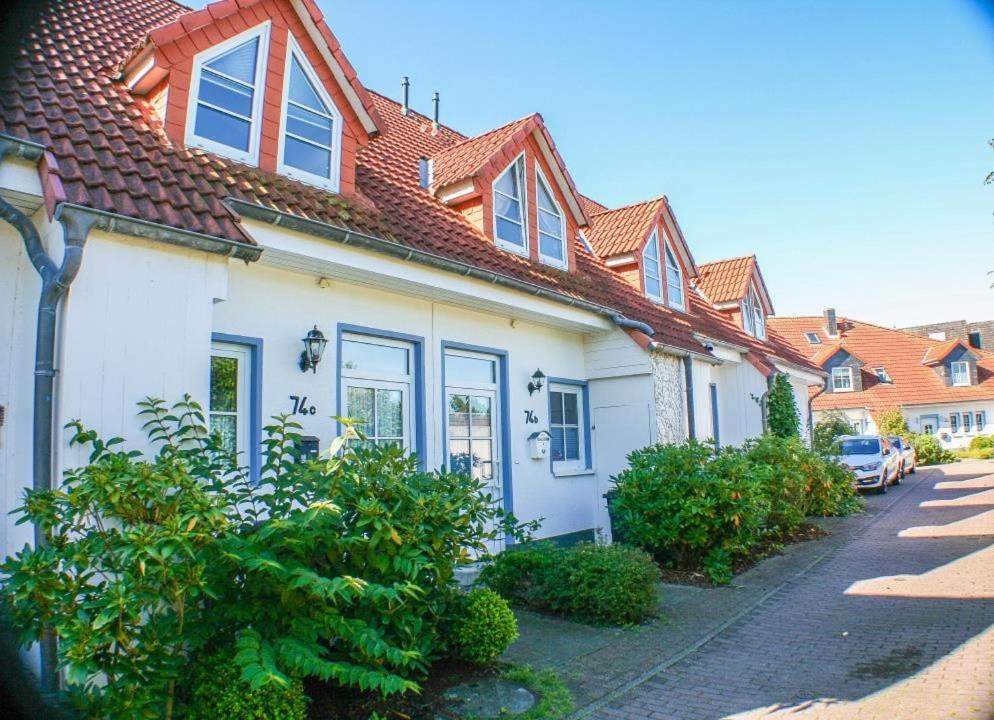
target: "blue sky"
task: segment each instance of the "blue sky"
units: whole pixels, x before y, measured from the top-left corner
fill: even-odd
[[[541,112],[580,190],[614,207],[667,193],[698,262],[756,252],[779,314],[809,314],[834,305],[840,313],[890,326],[953,319],[994,319],[994,294],[986,271],[994,269],[994,188],[982,183],[994,160],[987,142],[994,134],[994,12],[976,0],[860,2],[773,0],[684,2],[637,0],[606,2],[508,0],[498,3],[383,0],[317,1],[365,85],[396,98],[402,74],[412,78],[412,106],[428,113],[432,91],[440,91],[442,121],[471,135],[534,111]]]

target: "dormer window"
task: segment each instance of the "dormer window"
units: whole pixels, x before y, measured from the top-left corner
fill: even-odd
[[[659,248],[657,233],[654,229],[643,251],[643,270],[645,294],[651,299],[662,301],[662,291],[660,275]]]
[[[265,23],[199,55],[195,60],[187,126],[187,144],[220,154],[236,160],[254,164],[258,163],[259,128],[265,60],[265,49],[268,45],[269,24]]]
[[[966,386],[970,385],[970,376],[969,363],[965,361],[957,361],[950,363],[951,373],[953,386]]]
[[[816,332],[807,332],[805,334],[806,338],[809,343],[814,345],[821,344],[820,338]]]
[[[498,177],[493,186],[494,228],[495,241],[498,246],[516,253],[528,256],[527,228],[525,223],[524,184],[524,170],[525,158],[523,153]]]
[[[853,369],[850,367],[834,367],[831,372],[832,388],[832,392],[849,392],[853,391]]]
[[[342,119],[327,93],[292,37],[289,44],[287,77],[285,81],[279,171],[291,177],[316,184],[338,191],[338,162]]]
[[[563,213],[556,202],[540,169],[536,167],[536,186],[538,217],[539,252],[542,262],[559,267],[565,267],[566,263],[565,232],[565,225]]]
[[[880,382],[885,383],[890,383],[892,382],[891,378],[885,368],[881,367],[876,367],[878,368],[874,368],[874,373],[878,378]]]
[[[747,332],[755,337],[762,339],[766,339],[766,317],[764,309],[755,290],[755,286],[751,286],[743,304],[743,325]]]
[[[671,307],[682,310],[684,309],[684,297],[683,278],[682,271],[671,250],[667,242],[665,245],[665,253],[668,303]]]

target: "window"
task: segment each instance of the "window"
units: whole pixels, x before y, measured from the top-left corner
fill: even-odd
[[[954,361],[950,365],[953,386],[963,386],[970,385],[970,375],[968,362],[964,361]]]
[[[412,343],[355,334],[342,334],[340,356],[342,413],[355,422],[355,428],[364,436],[366,445],[395,446],[413,450],[411,437],[412,417],[411,399],[414,376],[414,349]]]
[[[196,100],[190,103],[187,144],[197,146],[244,162],[258,163],[259,128],[266,48],[268,44],[268,23],[240,35],[195,59],[191,97]]]
[[[536,185],[538,216],[538,231],[540,259],[546,263],[562,267],[566,266],[565,241],[565,226],[563,214],[555,200],[541,171],[536,166]]]
[[[755,335],[755,318],[751,304],[751,297],[747,296],[742,304],[742,317],[743,327],[748,334]]]
[[[885,368],[881,367],[877,367],[879,368],[874,368],[874,372],[880,381],[884,383],[891,383],[892,381],[890,377]]]
[[[809,343],[814,345],[821,344],[820,338],[816,332],[807,332],[805,334],[806,338]]]
[[[950,416],[950,427],[952,433],[959,433],[959,415],[956,413],[952,413]]]
[[[684,306],[684,292],[682,274],[680,267],[671,250],[667,242],[665,245],[665,252],[668,304],[672,307],[683,310]]]
[[[551,383],[549,393],[550,412],[549,417],[549,431],[551,435],[550,447],[553,470],[566,472],[585,469],[588,465],[586,460],[585,413],[584,389],[582,385]]]
[[[280,156],[280,171],[289,176],[306,181],[314,182],[337,192],[341,120],[336,108],[297,44],[291,37],[289,43],[287,74],[285,79]]]
[[[972,347],[978,349],[983,349],[982,335],[980,331],[970,331],[968,334],[968,344]]]
[[[973,418],[972,413],[962,413],[962,425],[964,433],[971,433],[973,428],[972,427],[972,420]]]
[[[938,420],[938,416],[932,415],[927,416],[921,416],[919,420],[919,424],[922,434],[934,435],[937,431],[939,423]]]
[[[755,322],[755,337],[762,339],[766,339],[766,316],[763,306],[755,292],[754,287],[750,291],[750,295],[752,299],[753,311]]]
[[[834,367],[832,370],[832,390],[835,392],[844,392],[853,390],[852,377],[853,370],[849,367]]]
[[[760,339],[765,339],[766,335],[766,318],[765,313],[754,287],[751,284],[749,290],[743,303],[742,314],[743,312],[743,327],[749,334]],[[817,341],[817,335],[813,333],[809,333],[809,341],[812,334]]]
[[[983,433],[985,428],[986,422],[985,412],[981,411],[975,414],[975,419],[976,429],[978,433]]]
[[[524,176],[525,157],[523,153],[498,177],[493,186],[494,230],[497,245],[517,253],[527,255],[528,251],[527,228],[525,223]]]
[[[649,298],[662,301],[662,292],[660,276],[659,249],[657,232],[654,230],[647,243],[643,252],[643,269],[645,292]]]

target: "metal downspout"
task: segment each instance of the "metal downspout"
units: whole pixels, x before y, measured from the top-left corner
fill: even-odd
[[[690,440],[696,440],[696,424],[692,365],[693,361],[689,355],[683,356],[686,386],[687,416],[688,422],[688,436]]]

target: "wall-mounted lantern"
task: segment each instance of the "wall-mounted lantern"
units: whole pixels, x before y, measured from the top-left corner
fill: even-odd
[[[533,374],[530,382],[527,387],[530,396],[535,392],[540,391],[543,386],[543,381],[546,376],[539,368]]]
[[[327,342],[328,342],[323,333],[315,326],[302,340],[305,349],[301,353],[299,360],[299,366],[302,372],[306,372],[309,368],[316,374],[316,368],[320,361]]]

